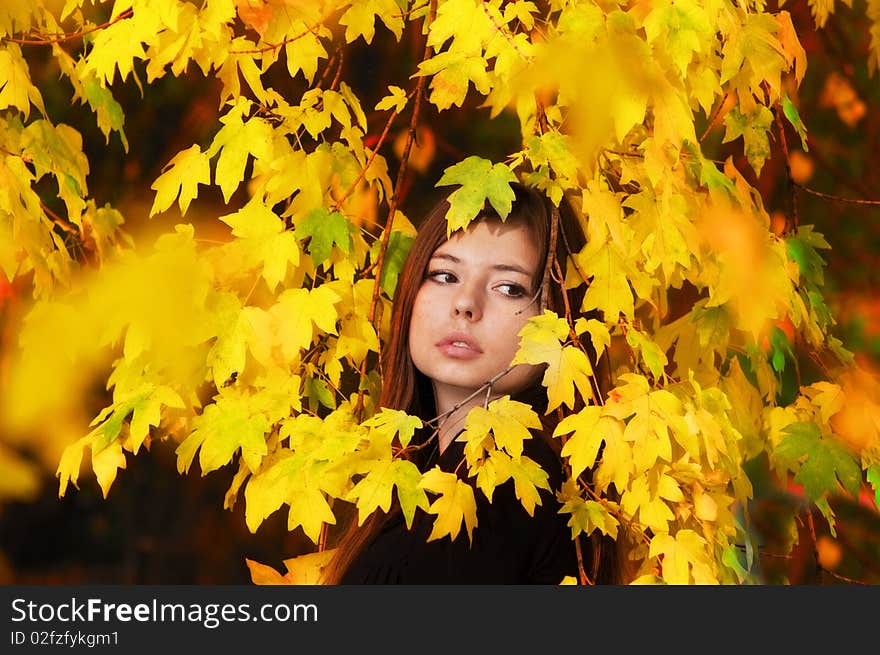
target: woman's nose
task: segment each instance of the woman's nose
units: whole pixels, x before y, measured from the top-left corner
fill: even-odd
[[[466,284],[461,286],[459,292],[454,299],[453,306],[453,315],[456,317],[463,317],[469,321],[479,320],[482,314],[480,306],[480,302],[475,289]]]

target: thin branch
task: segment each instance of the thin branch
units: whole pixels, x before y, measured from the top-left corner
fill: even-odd
[[[330,85],[329,89],[335,91],[338,87],[342,75],[344,62],[344,50],[340,50],[336,73]]]
[[[41,209],[48,215],[54,224],[64,231],[70,234],[79,235],[80,231],[79,228],[72,223],[62,218],[48,208],[42,201],[40,204]]]
[[[468,396],[448,410],[425,422],[425,425],[438,425],[449,416],[479,395],[481,395],[487,388],[491,388],[497,381],[512,371],[515,366],[509,366],[503,371],[497,374],[487,381]]]
[[[788,197],[790,205],[791,215],[785,217],[785,224],[784,229],[786,233],[790,232],[798,227],[799,223],[797,196],[795,192],[795,185],[791,170],[787,141],[779,103],[777,102],[773,108],[773,112],[783,154],[786,176],[786,185],[788,189]]]
[[[873,200],[853,198],[844,197],[837,195],[820,192],[807,187],[794,181],[792,185],[809,194],[825,199],[840,202],[873,206],[880,205],[880,200]]]
[[[80,32],[60,35],[50,38],[45,37],[39,38],[33,38],[17,39],[9,37],[4,37],[0,40],[21,45],[53,45],[81,38],[86,35],[99,30],[105,29],[119,21],[129,18],[133,16],[133,9],[129,8],[121,13],[116,18],[99,25],[94,26]]]
[[[731,93],[727,91],[718,106],[710,118],[705,130],[699,138],[699,142],[702,143],[706,138],[718,119],[723,115],[722,111],[726,105]]]
[[[484,12],[490,20],[498,33],[501,33],[505,39],[524,61],[529,62],[530,60],[520,49],[513,39],[510,34],[503,26],[498,24],[485,2],[486,1],[481,0],[481,5]]]
[[[350,185],[340,198],[334,201],[334,208],[340,208],[342,205],[354,191],[366,174],[388,135],[390,129],[399,112],[395,109],[391,114],[386,122],[385,126],[366,163],[355,180]],[[410,95],[415,92],[415,89]]]
[[[313,34],[317,39],[320,36],[314,30],[320,25],[330,16],[322,16],[318,22],[311,26],[307,26],[304,31],[292,37],[286,38],[277,43],[268,43],[264,46],[252,49],[238,50],[230,50],[228,54],[233,54],[237,55],[244,54],[260,54],[278,49],[290,43],[292,43],[304,37],[309,34]]]

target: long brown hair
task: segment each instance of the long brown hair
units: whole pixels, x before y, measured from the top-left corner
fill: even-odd
[[[437,248],[447,240],[447,213],[451,205],[445,197],[428,214],[420,226],[398,280],[392,309],[390,338],[383,351],[382,389],[378,407],[403,410],[426,421],[434,418],[436,412],[430,380],[415,368],[409,350],[409,327],[416,296],[422,283],[430,259]],[[543,193],[520,183],[512,183],[512,188],[515,196],[510,213],[504,220],[525,225],[540,248],[539,266],[536,270],[532,288],[537,289],[535,301],[561,315],[567,303],[575,312],[579,309],[586,285],[565,292],[563,283],[549,283],[548,276],[565,275],[569,258],[585,245],[584,229],[579,212],[574,211],[565,198],[556,208]],[[323,584],[337,584],[348,566],[379,531],[391,513],[399,509],[395,506],[388,515],[376,510],[360,527],[353,518],[337,543],[335,553],[323,572]],[[594,577],[609,582],[614,565],[613,543],[592,541]],[[556,421],[555,413],[542,416],[543,436],[558,454],[559,444],[551,438]],[[501,219],[488,201],[474,221]],[[411,457],[419,464],[417,454]]]

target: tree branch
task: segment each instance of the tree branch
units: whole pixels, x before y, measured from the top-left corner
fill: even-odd
[[[47,36],[21,39],[17,39],[9,37],[3,37],[2,41],[14,43],[21,45],[50,45],[57,44],[81,38],[86,35],[99,30],[105,29],[119,21],[129,18],[133,16],[133,9],[129,8],[122,12],[115,18],[104,23],[76,33],[64,34],[49,38]]]

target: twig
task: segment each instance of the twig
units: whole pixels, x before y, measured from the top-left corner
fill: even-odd
[[[501,372],[497,374],[487,381],[468,396],[448,410],[425,422],[425,425],[431,425],[438,424],[473,399],[483,393],[485,389],[490,388],[500,379],[512,371],[515,366],[511,365]]]
[[[718,106],[711,116],[708,124],[701,136],[699,138],[699,142],[702,143],[708,135],[708,134],[722,114],[722,112],[730,96],[729,90],[722,99]]]
[[[86,35],[99,30],[105,29],[119,21],[129,18],[133,16],[133,9],[129,8],[122,12],[116,18],[104,23],[76,33],[66,34],[52,38],[28,39],[17,39],[9,37],[4,37],[0,40],[23,45],[52,45],[80,38]]]
[[[319,34],[315,33],[315,29],[318,25],[322,25],[328,16],[323,16],[318,23],[311,26],[307,26],[305,30],[292,37],[284,39],[277,43],[269,43],[267,42],[265,46],[257,48],[240,50],[230,50],[228,54],[260,54],[278,49],[288,44],[296,41],[304,37],[310,33],[319,38]]]
[[[42,201],[40,204],[41,209],[48,215],[54,224],[64,231],[70,234],[79,235],[80,231],[74,224],[62,218],[48,208]]]
[[[880,200],[872,200],[853,198],[844,197],[837,195],[820,192],[807,187],[797,182],[791,183],[796,187],[807,193],[821,198],[838,202],[875,206],[880,204]]]
[[[390,128],[399,112],[395,109],[390,115],[378,140],[373,148],[371,153],[366,163],[355,180],[350,185],[340,198],[334,201],[334,207],[339,209],[352,193],[353,193],[357,186],[364,177],[372,164],[373,161],[388,135]],[[414,90],[410,95],[415,92]]]
[[[509,32],[499,25],[495,18],[491,13],[484,0],[481,0],[481,5],[484,12],[490,20],[496,29],[496,31],[502,34],[505,39],[524,61],[529,62],[530,60],[520,49],[510,35]]]
[[[786,216],[784,229],[786,233],[790,232],[798,227],[799,223],[797,197],[795,191],[795,187],[794,180],[792,175],[786,136],[779,103],[778,102],[773,106],[773,111],[782,149],[786,174],[786,183],[789,192],[788,197],[790,204],[791,216]]]

